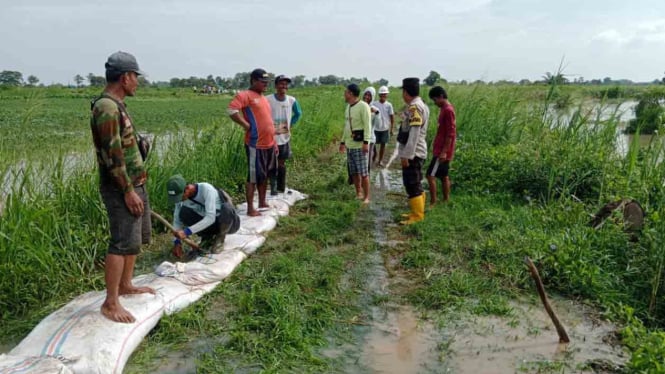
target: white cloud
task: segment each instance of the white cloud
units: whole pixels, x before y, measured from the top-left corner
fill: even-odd
[[[444,0],[439,3],[446,14],[458,14],[481,10],[489,7],[493,1],[491,0]]]
[[[647,43],[665,44],[665,20],[653,20],[629,25],[620,30],[614,28],[605,30],[598,33],[592,37],[592,42],[597,41],[612,44],[621,47],[633,45],[640,45]]]

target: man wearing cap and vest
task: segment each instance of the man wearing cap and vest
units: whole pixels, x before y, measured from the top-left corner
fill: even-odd
[[[407,215],[408,219],[399,223],[404,225],[414,223],[424,219],[425,193],[421,182],[423,162],[427,156],[427,147],[426,138],[429,115],[429,108],[419,96],[420,85],[418,78],[404,78],[402,88],[402,96],[407,106],[406,110],[402,115],[402,120],[397,137],[398,147],[398,155],[401,161],[403,181],[409,200],[409,204],[411,212]]]
[[[371,139],[371,113],[369,105],[359,98],[360,92],[360,88],[355,84],[349,84],[344,93],[344,97],[347,104],[345,111],[345,123],[341,142],[339,148],[339,153],[347,153],[347,167],[356,191],[357,198],[362,200],[367,205],[370,201],[369,178],[368,163],[369,143]]]
[[[275,140],[279,148],[278,161],[278,165],[274,172],[270,175],[271,195],[276,195],[279,193],[284,193],[286,188],[286,170],[285,161],[291,157],[290,134],[290,128],[295,125],[302,115],[302,110],[297,100],[292,96],[286,94],[291,79],[288,76],[280,75],[275,78],[275,93],[271,95],[266,96],[271,107],[272,117],[275,128]]]
[[[173,215],[174,238],[174,245],[172,253],[177,257],[182,257],[183,254],[181,240],[194,234],[201,236],[201,248],[216,254],[222,251],[226,234],[233,234],[239,229],[240,221],[235,209],[231,198],[225,191],[205,182],[197,183],[187,183],[181,175],[174,175],[167,182],[168,201],[175,205]],[[189,257],[200,254],[197,251],[193,251]]]
[[[151,233],[150,206],[146,187],[147,175],[138,144],[137,133],[131,118],[127,112],[124,100],[126,96],[134,96],[138,85],[138,76],[142,73],[134,56],[125,52],[117,52],[109,56],[105,65],[106,85],[101,97],[92,102],[90,123],[100,177],[100,192],[107,211],[110,228],[110,240],[105,261],[106,298],[101,307],[101,313],[109,319],[116,322],[131,323],[135,321],[135,317],[119,303],[119,295],[146,293],[156,293],[151,287],[135,287],[132,283],[134,265],[141,246],[150,242]]]
[[[264,70],[259,68],[252,71],[250,75],[250,89],[239,92],[230,103],[227,111],[233,121],[240,125],[246,131],[244,140],[248,165],[248,171],[246,187],[247,211],[247,216],[261,216],[260,211],[254,208],[254,191],[258,190],[258,208],[268,208],[266,197],[267,181],[270,174],[276,167],[276,161],[278,150],[274,137],[275,132],[270,105],[263,93],[266,91],[269,80],[269,74]]]
[[[387,99],[389,91],[387,86],[381,86],[378,91],[379,97],[379,101],[373,104],[379,111],[381,117],[381,121],[378,124],[375,130],[376,144],[380,145],[378,155],[378,167],[383,167],[382,163],[386,144],[388,144],[390,137],[393,133],[394,129],[394,109],[391,103]],[[373,152],[373,163],[377,154],[376,152]]]

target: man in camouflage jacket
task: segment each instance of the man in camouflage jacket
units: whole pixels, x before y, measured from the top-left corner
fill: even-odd
[[[130,53],[116,52],[109,57],[105,65],[107,85],[100,98],[93,100],[90,124],[96,153],[100,176],[100,192],[107,211],[110,227],[110,240],[105,262],[106,299],[101,307],[101,313],[110,320],[125,323],[135,322],[135,317],[119,303],[119,295],[145,293],[155,293],[154,289],[147,287],[135,287],[132,283],[134,265],[141,245],[149,243],[151,233],[150,208],[146,186],[147,175],[143,158],[139,150],[137,134],[124,102],[125,96],[134,96],[138,83],[138,75],[142,74],[135,59]]]

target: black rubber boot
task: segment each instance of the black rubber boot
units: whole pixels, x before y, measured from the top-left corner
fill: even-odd
[[[230,228],[230,223],[221,223],[220,226],[219,232],[216,236],[214,242],[212,246],[212,251],[210,251],[214,254],[218,254],[221,253],[224,249],[224,244],[225,238]]]
[[[270,176],[270,194],[273,196],[278,195],[277,180],[277,176],[273,176]]]
[[[277,191],[281,193],[285,193],[286,170],[286,166],[281,166],[283,167],[278,167],[277,172]]]

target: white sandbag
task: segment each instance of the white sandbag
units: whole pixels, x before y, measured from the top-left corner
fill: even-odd
[[[67,366],[75,373],[121,373],[128,358],[149,331],[157,324],[163,313],[163,305],[159,295],[141,294],[121,297],[122,305],[134,315],[136,322],[131,324],[115,323],[102,316],[99,310],[105,298],[105,291],[88,293],[80,296],[42,321],[10,354],[28,356],[56,356],[63,357],[71,361]]]
[[[34,374],[52,373],[63,374],[74,374],[61,359],[55,357],[41,356],[22,357],[12,355],[0,354],[0,373],[7,374],[11,373]]]
[[[293,205],[297,202],[305,199],[308,197],[307,195],[295,190],[291,189],[287,189],[286,193],[281,197],[291,206]]]
[[[212,290],[220,282],[216,282],[194,286],[186,285],[174,278],[168,277],[161,277],[151,273],[149,276],[153,278],[149,285],[154,288],[162,301],[165,314],[169,315],[179,311],[190,305]]]
[[[90,292],[78,297],[40,322],[27,337],[6,355],[0,355],[0,369],[2,373],[121,373],[128,359],[147,333],[157,324],[162,315],[175,313],[190,305],[212,290],[225,278],[250,254],[256,251],[265,242],[265,237],[260,234],[273,229],[279,216],[288,214],[289,206],[307,197],[291,189],[269,201],[270,208],[262,210],[262,215],[257,217],[246,217],[246,204],[242,204],[240,209],[241,225],[237,233],[226,236],[222,253],[198,257],[194,262],[173,264],[166,262],[157,267],[156,274],[147,274],[135,277],[132,282],[138,286],[149,286],[156,290],[156,294],[121,295],[121,304],[137,318],[135,323],[127,324],[112,322],[101,315],[100,308],[106,296],[105,291]]]
[[[240,229],[235,233],[243,235],[252,235],[261,234],[268,231],[274,229],[277,223],[276,218],[271,215],[267,214],[262,214],[264,215],[254,217],[250,217],[246,215],[240,215],[241,220]]]
[[[247,254],[251,254],[252,253],[265,242],[265,237],[261,235],[251,235],[234,234],[230,235],[227,235],[224,242],[224,248],[227,250],[235,249],[240,250]]]
[[[280,200],[286,202],[290,206],[294,205],[298,201],[306,199],[307,195],[293,189],[287,188],[285,192],[277,195],[269,195],[267,199],[270,205],[270,200]]]
[[[268,203],[271,207],[270,215],[271,215],[277,218],[281,216],[287,216],[289,213],[290,204],[285,200],[280,198],[274,197],[268,199]]]
[[[165,262],[160,265],[156,271],[160,275],[172,277],[187,285],[201,285],[220,281],[230,275],[237,265],[245,259],[247,255],[243,252],[239,250],[226,250],[218,254],[209,254],[187,263],[180,262],[173,264],[169,262]]]

